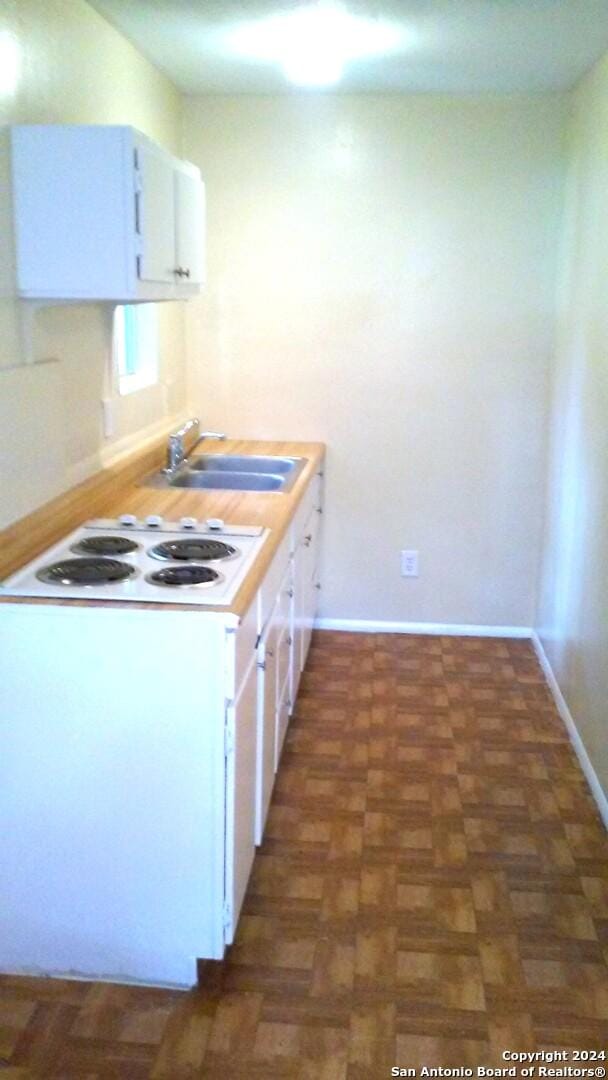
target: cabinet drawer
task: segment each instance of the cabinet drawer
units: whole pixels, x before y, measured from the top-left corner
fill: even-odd
[[[271,615],[289,565],[290,557],[290,544],[289,535],[286,535],[280,545],[266,574],[259,591],[259,632],[261,633]]]

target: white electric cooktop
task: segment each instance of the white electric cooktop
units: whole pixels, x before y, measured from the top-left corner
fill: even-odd
[[[127,513],[116,519],[100,519],[87,522],[7,579],[1,586],[3,595],[119,601],[160,602],[184,604],[226,605],[232,601],[267,537],[269,530],[256,526],[231,525],[217,519],[181,518],[178,522],[166,521],[159,515],[148,515],[144,520]]]

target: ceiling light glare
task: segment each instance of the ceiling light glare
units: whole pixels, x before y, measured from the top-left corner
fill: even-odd
[[[243,25],[232,33],[230,43],[231,51],[256,60],[278,63],[289,81],[298,86],[327,86],[336,84],[340,79],[347,63],[353,60],[385,54],[394,51],[401,42],[401,31],[387,22],[350,15],[343,4],[320,0],[302,6],[290,12]]]
[[[0,31],[0,96],[8,97],[13,95],[17,87],[19,81],[21,62],[21,56],[18,42],[14,35],[7,31]]]

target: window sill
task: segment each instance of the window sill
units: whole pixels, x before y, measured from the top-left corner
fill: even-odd
[[[137,374],[129,376],[121,376],[118,383],[118,393],[120,397],[126,396],[131,394],[153,386],[158,385],[158,379],[155,377],[150,377],[143,374]]]

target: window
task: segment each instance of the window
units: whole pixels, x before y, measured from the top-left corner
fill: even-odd
[[[154,384],[158,381],[158,355],[159,351],[158,328],[158,312],[156,304],[139,304],[116,307],[114,312],[113,335],[113,347],[114,369],[117,378],[119,395],[124,395]]]

